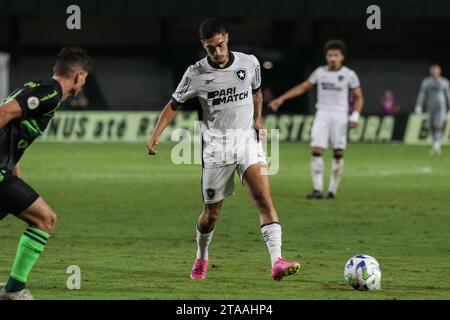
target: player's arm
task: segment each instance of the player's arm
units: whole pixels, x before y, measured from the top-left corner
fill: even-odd
[[[0,129],[6,127],[9,122],[15,119],[21,118],[22,116],[22,109],[17,100],[11,100],[5,104],[0,106]]]
[[[158,151],[154,150],[154,146],[158,144],[159,138],[162,133],[166,128],[173,120],[176,116],[178,112],[181,108],[181,104],[178,103],[172,99],[165,107],[161,113],[155,128],[148,142],[147,147],[149,155],[156,155]]]
[[[417,97],[415,109],[415,113],[420,114],[423,112],[423,101],[424,101],[426,85],[425,80],[423,80]]]
[[[259,89],[253,91],[254,116],[254,120],[255,128],[257,132],[257,136],[258,140],[267,138],[267,132],[264,126],[262,119],[263,97],[262,91],[263,90]]]
[[[266,139],[267,137],[267,132],[264,126],[262,119],[263,97],[262,91],[261,89],[262,81],[260,64],[257,58],[252,55],[254,65],[254,69],[252,75],[251,82],[252,94],[254,109],[254,116],[253,114],[254,125],[257,135],[257,140]]]
[[[447,102],[447,108],[448,116],[450,116],[450,85],[448,81],[445,89],[445,93]]]
[[[20,164],[18,163],[17,163],[12,172],[13,175],[17,177],[20,177],[20,172],[21,172],[20,168]]]
[[[354,110],[350,116],[349,119],[349,127],[351,128],[355,128],[357,127],[360,115],[363,109],[364,99],[363,95],[362,90],[359,86],[358,88],[352,89],[350,90],[350,94],[354,103]]]
[[[269,104],[269,108],[274,111],[277,111],[285,101],[299,96],[311,89],[313,88],[314,84],[312,83],[308,80],[306,80],[287,91],[283,94],[270,102]]]
[[[175,118],[183,103],[192,98],[197,96],[197,92],[194,87],[193,82],[193,76],[192,69],[193,68],[189,67],[184,74],[182,79],[168,104],[165,107],[161,113],[155,128],[147,144],[147,148],[149,155],[155,155],[158,153],[154,150],[154,146],[158,144],[159,137],[166,128],[173,120]]]

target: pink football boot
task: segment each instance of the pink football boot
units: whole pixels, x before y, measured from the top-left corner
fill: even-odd
[[[208,260],[198,259],[196,259],[190,275],[190,279],[194,280],[197,279],[205,279],[207,276],[206,272],[208,264]]]
[[[272,279],[275,280],[280,281],[283,277],[287,276],[292,275],[298,272],[300,268],[300,264],[297,262],[288,262],[283,258],[279,258],[272,266]]]

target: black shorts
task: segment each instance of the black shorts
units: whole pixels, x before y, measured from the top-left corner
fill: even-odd
[[[39,197],[38,193],[21,179],[11,174],[7,174],[4,178],[2,182],[0,182],[0,220],[9,214],[17,215],[21,213],[31,206]]]

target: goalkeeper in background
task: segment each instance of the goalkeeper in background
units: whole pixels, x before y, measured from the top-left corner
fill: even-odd
[[[421,114],[425,108],[428,115],[429,127],[432,132],[433,145],[432,146],[431,155],[440,155],[444,128],[444,124],[447,106],[450,110],[450,91],[449,80],[441,76],[441,67],[437,64],[432,64],[429,69],[430,75],[422,81],[416,104],[415,111],[417,114]]]

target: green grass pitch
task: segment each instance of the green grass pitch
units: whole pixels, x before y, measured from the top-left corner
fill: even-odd
[[[309,173],[309,147],[305,144],[282,144],[280,172],[271,178],[272,195],[283,226],[283,255],[302,264],[301,272],[280,282],[271,281],[269,257],[258,226],[258,215],[236,178],[236,195],[227,199],[210,248],[210,266],[207,281],[193,282],[188,277],[195,254],[195,223],[201,208],[200,165],[173,165],[170,160],[171,145],[158,145],[159,155],[153,159],[146,155],[145,145],[129,144],[67,144],[35,143],[22,160],[22,175],[51,205],[59,215],[57,230],[30,276],[29,286],[36,299],[450,299],[450,149],[445,148],[441,157],[429,157],[429,148],[398,145],[351,145],[346,155],[346,167],[337,201],[306,201],[305,196],[311,189]],[[383,271],[382,290],[377,292],[357,292],[343,282],[343,268],[347,259],[358,253],[370,254],[378,258]],[[0,254],[0,278],[6,280],[20,235],[26,225],[9,215],[0,224],[2,244]],[[81,269],[81,290],[68,290],[66,268],[77,264]],[[326,153],[327,175],[330,167],[330,152]]]

